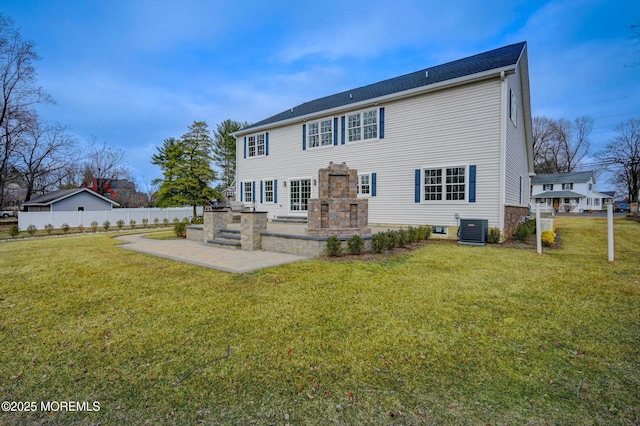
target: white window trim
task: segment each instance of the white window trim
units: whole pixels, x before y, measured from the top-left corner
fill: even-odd
[[[242,183],[240,190],[242,191],[242,202],[246,204],[253,204],[255,201],[255,195],[253,189],[253,181],[247,180],[249,181],[244,181],[240,182]],[[252,198],[250,201],[247,200],[245,188],[246,184],[249,184],[249,186]]]
[[[374,108],[370,108],[359,110],[349,112],[345,114],[345,130],[345,143],[347,144],[364,142],[380,140],[380,110],[379,106]],[[365,138],[364,112],[376,111],[376,138]],[[361,138],[357,140],[351,141],[349,139],[349,117],[357,114],[361,115],[360,116],[360,134]]]
[[[329,118],[324,118],[316,120],[311,121],[307,123],[306,145],[307,149],[311,149],[313,150],[326,148],[334,146],[334,142],[336,135],[337,130],[334,125],[335,123],[335,117],[331,117]],[[330,143],[326,145],[322,145],[322,121],[329,121],[331,125],[331,136]],[[311,132],[310,134],[311,125],[317,123],[318,127],[318,146],[312,146],[311,143]]]
[[[276,191],[275,187],[275,183],[276,179],[274,178],[267,178],[269,179],[264,179],[262,180],[263,190],[263,203],[261,204],[275,204],[275,201],[266,201],[266,197],[267,193],[266,188],[266,183],[268,182],[272,182],[272,198],[275,199],[275,191]]]
[[[266,157],[266,132],[259,132],[261,133],[250,134],[252,135],[247,135],[246,158],[247,159],[252,159],[257,158]],[[264,146],[263,153],[263,154],[258,155],[258,137],[259,135],[263,135]],[[255,155],[250,155],[250,137],[254,137],[256,142],[255,149]]]
[[[286,190],[287,196],[287,210],[289,214],[294,215],[307,215],[308,211],[308,203],[307,206],[307,210],[291,210],[291,187],[292,189],[291,181],[308,180],[310,181],[310,192],[309,199],[314,198],[313,181],[314,178],[310,176],[303,176],[301,177],[296,177],[288,178],[286,182],[287,182],[287,186]]]
[[[509,88],[510,93],[509,108],[509,117],[515,127],[517,127],[517,115],[518,103],[517,98],[513,89]]]
[[[438,165],[430,165],[421,167],[420,180],[420,204],[449,204],[453,203],[458,204],[465,204],[469,203],[469,163],[456,163],[458,164]],[[464,190],[465,200],[446,200],[446,169],[450,168],[465,168],[465,192]],[[443,171],[441,184],[443,188],[442,195],[443,200],[425,200],[425,185],[424,181],[425,173],[424,173],[426,169],[440,169]]]
[[[360,198],[368,198],[372,197],[372,173],[358,173],[357,190],[357,197]],[[369,178],[369,184],[368,182],[369,189],[369,193],[365,194],[360,193],[361,184],[360,183],[360,177],[362,176],[368,176]]]

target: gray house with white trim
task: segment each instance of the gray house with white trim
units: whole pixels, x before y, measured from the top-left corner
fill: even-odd
[[[69,211],[111,211],[113,206],[119,206],[119,204],[87,188],[76,188],[74,189],[67,189],[54,191],[32,199],[22,204],[24,211],[33,212],[46,212],[50,211],[54,212]]]
[[[343,163],[358,171],[358,197],[368,197],[369,224],[432,225],[436,236],[455,238],[460,218],[487,218],[490,227],[497,227],[506,235],[512,235],[522,217],[528,214],[530,178],[533,174],[532,135],[527,44],[522,42],[307,102],[260,121],[235,133],[237,144],[236,199],[258,210],[267,211],[270,219],[283,216],[306,217],[309,198],[318,198],[318,169],[327,167],[330,162]]]

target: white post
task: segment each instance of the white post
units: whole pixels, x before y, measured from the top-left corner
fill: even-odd
[[[538,254],[542,254],[541,230],[541,226],[540,203],[536,203],[536,232],[537,252]]]
[[[611,203],[607,205],[607,211],[608,233],[608,261],[614,261],[614,240],[613,217],[613,206]]]

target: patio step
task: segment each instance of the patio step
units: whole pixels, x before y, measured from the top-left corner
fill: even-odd
[[[305,217],[289,216],[277,216],[276,218],[272,219],[272,222],[277,223],[307,223],[307,218]]]
[[[221,246],[226,248],[230,248],[241,249],[241,236],[239,230],[231,230],[227,229],[221,231],[215,235],[213,240],[208,240],[207,243],[213,245]]]

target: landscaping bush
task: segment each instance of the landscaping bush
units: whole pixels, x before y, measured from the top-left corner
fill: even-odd
[[[417,228],[417,241],[421,241],[429,239],[429,238],[431,234],[432,230],[431,226],[427,225],[422,225]]]
[[[374,235],[372,239],[372,250],[376,253],[380,253],[384,252],[387,248],[387,237],[385,233],[379,233],[375,235]]]
[[[32,236],[36,233],[37,229],[38,228],[34,225],[30,224],[27,228],[27,232],[28,232],[30,236]]]
[[[67,234],[68,233],[70,229],[70,225],[68,223],[64,223],[63,222],[61,230],[62,229],[64,233],[65,234]]]
[[[135,229],[136,225],[136,221],[133,219],[131,219],[129,223],[129,224],[132,229]]]
[[[110,221],[107,220],[103,222],[103,229],[104,227],[105,231],[108,231],[109,229],[111,224]]]
[[[544,246],[549,247],[554,245],[555,243],[555,233],[552,231],[543,231],[541,237],[541,241]]]
[[[159,218],[158,219],[157,217],[153,219],[153,222],[156,227],[158,226],[160,221]]]
[[[9,233],[12,238],[14,238],[18,236],[20,232],[20,230],[17,224],[13,224],[9,229]]]
[[[525,242],[529,239],[534,232],[536,225],[535,220],[530,220],[521,224],[520,224],[516,231],[516,238],[518,241]]]
[[[98,222],[96,221],[92,221],[90,225],[94,233],[97,232],[98,224]]]
[[[342,253],[342,248],[340,240],[335,236],[330,236],[327,240],[325,251],[328,256],[338,256]]]
[[[44,227],[44,229],[49,236],[52,233],[53,229],[53,225],[51,224],[46,224]]]
[[[142,221],[142,223],[145,228],[148,227],[149,221],[149,219],[147,218],[143,218]]]
[[[398,247],[398,236],[396,232],[394,231],[389,230],[386,232],[387,244],[387,249],[391,250],[392,249]]]
[[[397,245],[400,247],[404,247],[407,245],[408,239],[407,231],[404,229],[400,229],[396,231],[397,241]]]
[[[116,222],[116,224],[119,230],[123,230],[122,229],[125,223],[124,220],[120,219]]]
[[[173,219],[173,222],[174,224],[180,222],[180,219],[176,217]]]
[[[488,242],[494,244],[496,244],[500,242],[501,238],[501,233],[499,229],[500,228],[490,228],[488,231]]]
[[[358,255],[362,253],[364,250],[364,240],[359,235],[355,234],[349,239],[347,243],[349,252],[354,255]]]
[[[186,223],[178,221],[174,224],[174,232],[178,238],[185,238],[186,236]]]
[[[418,229],[411,226],[409,226],[407,230],[407,242],[410,244],[415,242],[418,241]]]
[[[170,222],[168,218],[164,218],[162,221],[165,226],[167,226]]]

